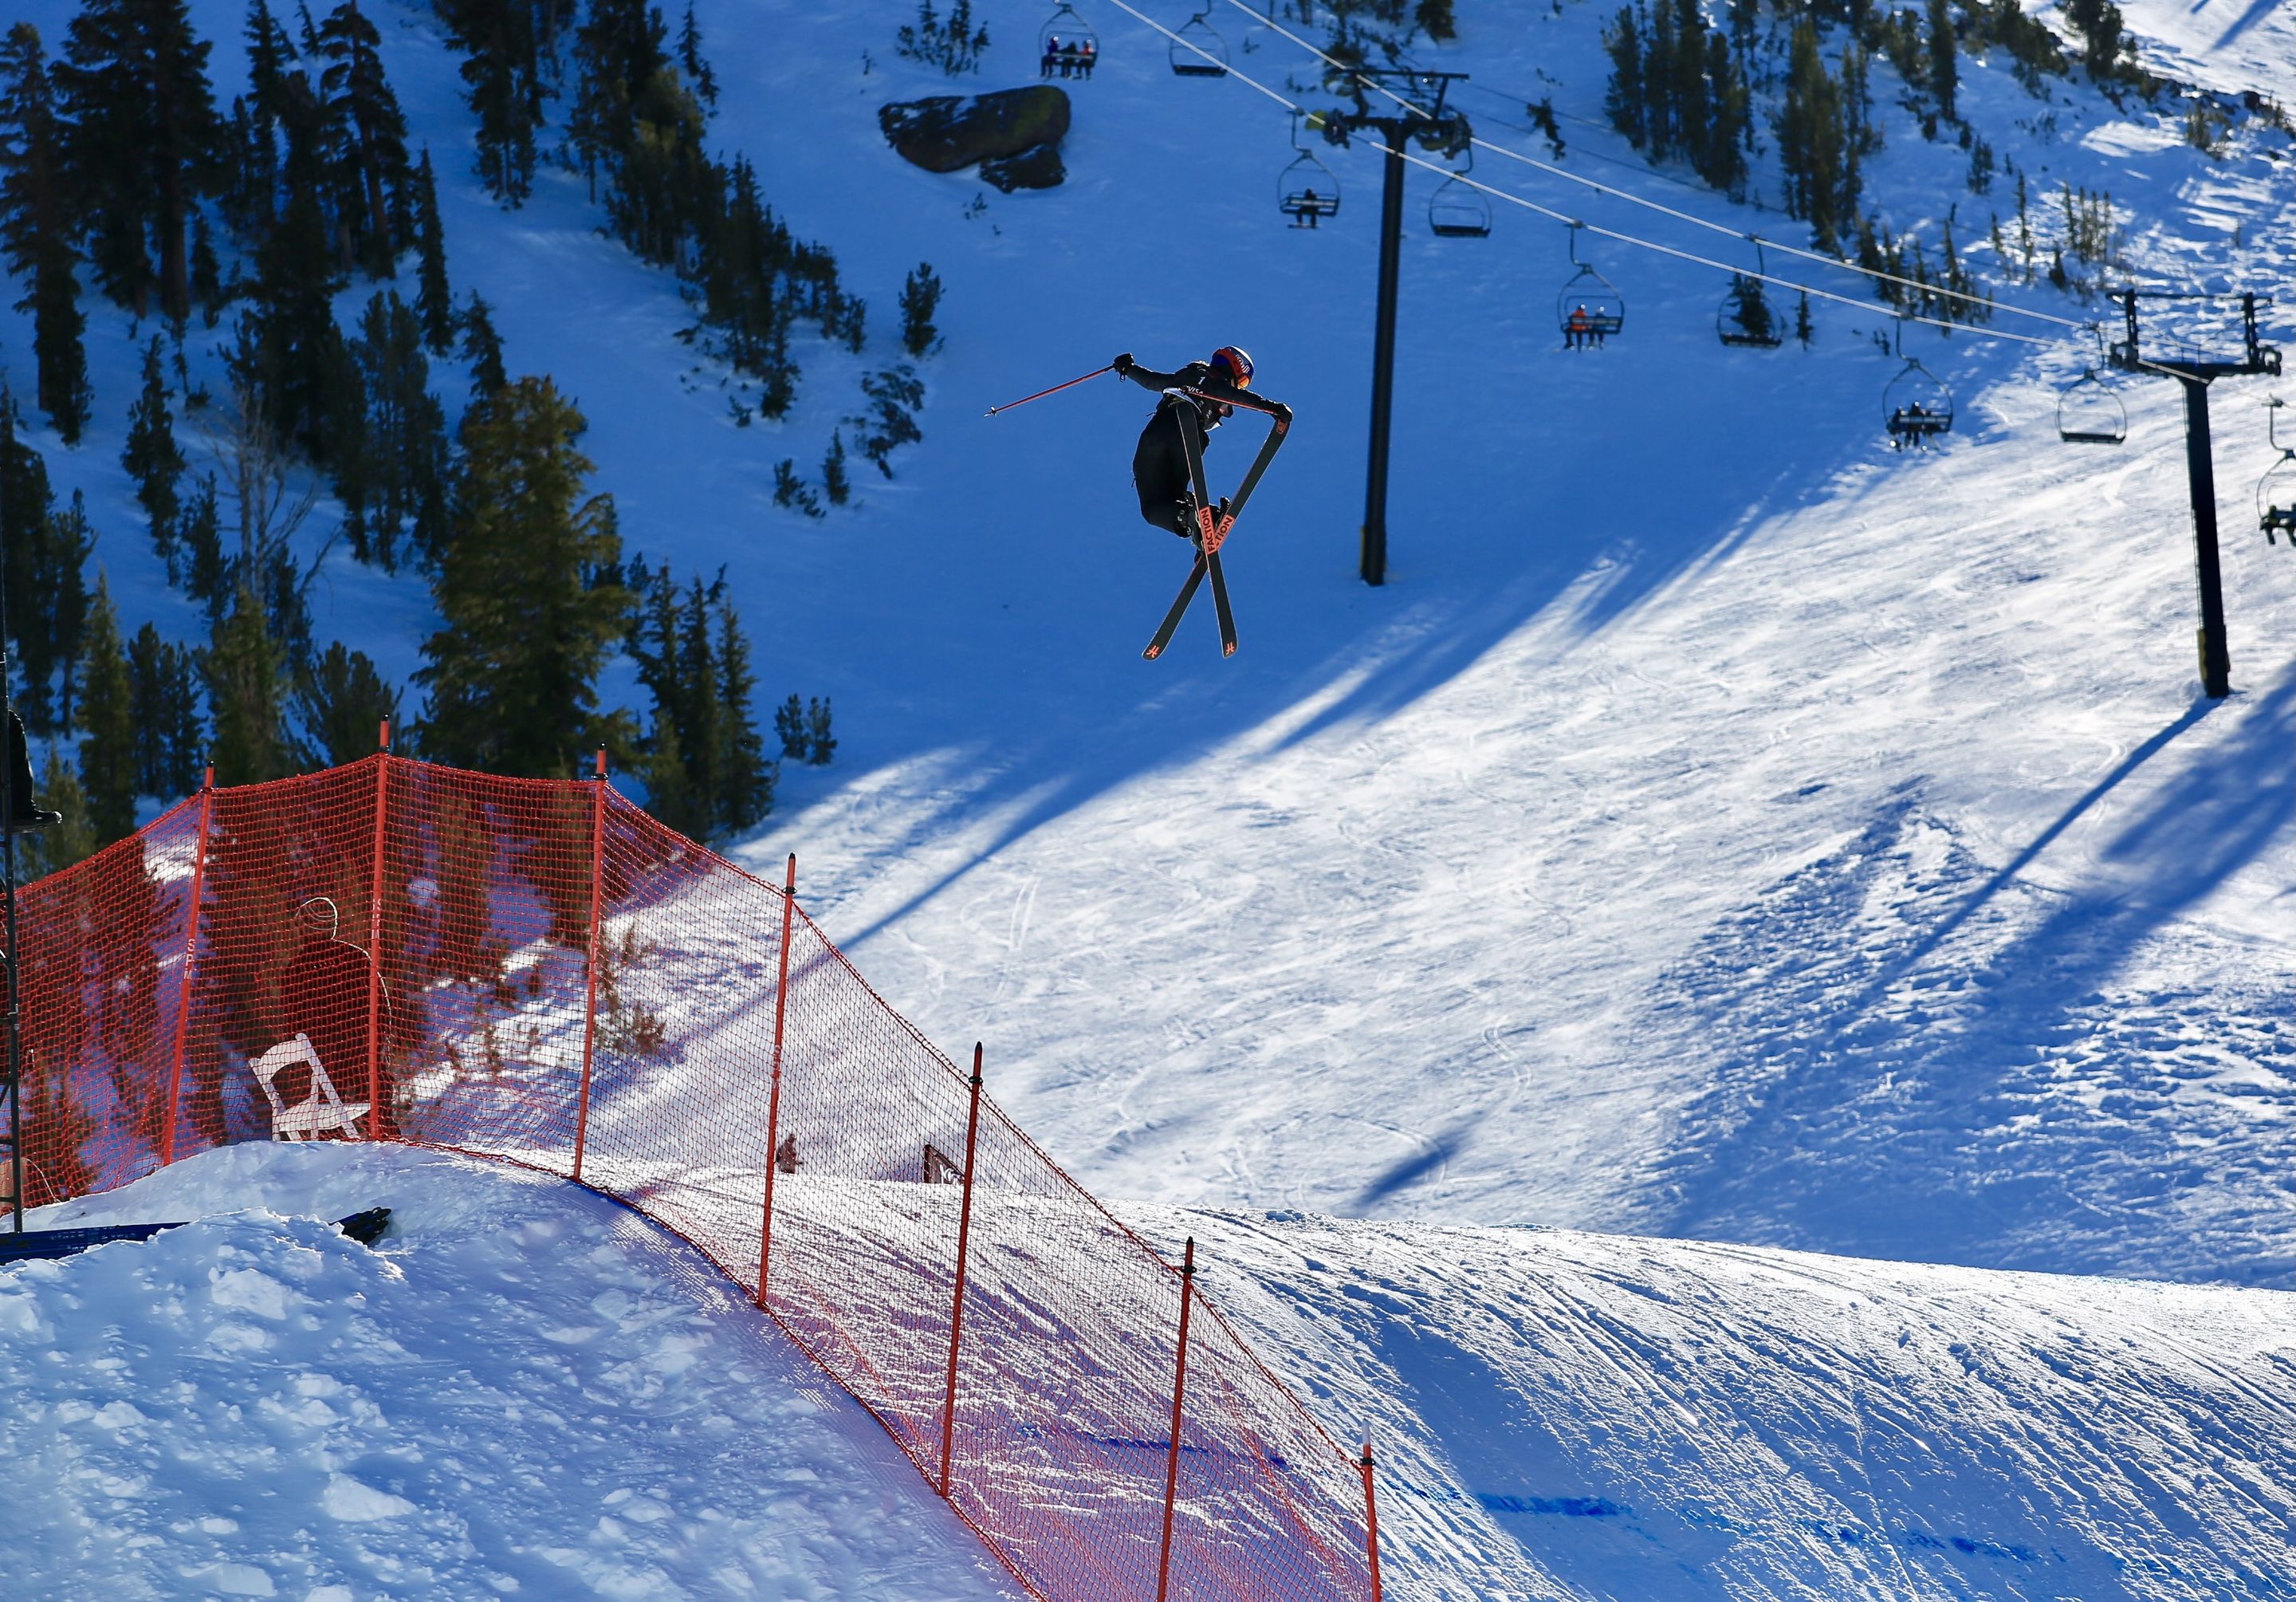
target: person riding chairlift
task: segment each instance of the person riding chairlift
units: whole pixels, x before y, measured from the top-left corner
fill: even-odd
[[[1591,344],[1593,337],[1592,322],[1586,306],[1582,303],[1576,307],[1568,318],[1566,327],[1566,349],[1584,348]]]

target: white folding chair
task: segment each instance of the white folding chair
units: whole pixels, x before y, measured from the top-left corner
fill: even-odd
[[[274,1140],[313,1140],[330,1130],[340,1130],[347,1138],[360,1138],[357,1121],[369,1112],[371,1103],[343,1103],[307,1034],[299,1032],[293,1039],[271,1047],[250,1064],[271,1106]],[[283,1101],[274,1082],[279,1072],[296,1063],[307,1064],[311,1071],[312,1087],[305,1100],[290,1108]]]

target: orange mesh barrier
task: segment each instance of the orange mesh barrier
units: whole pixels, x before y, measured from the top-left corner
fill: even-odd
[[[1176,1451],[1172,1426],[1183,1277],[1074,1182],[872,990],[790,896],[661,826],[603,783],[506,780],[381,755],[328,773],[194,796],[130,838],[20,892],[27,1204],[123,1185],[175,1159],[228,1142],[304,1135],[393,1138],[509,1161],[567,1177],[632,1205],[695,1245],[865,1407],[1033,1597],[1048,1599],[1376,1599],[1366,1471],[1341,1451],[1194,1288]]]

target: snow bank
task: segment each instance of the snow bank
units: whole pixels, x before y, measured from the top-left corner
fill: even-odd
[[[977,1540],[931,1499],[872,1418],[820,1376],[692,1251],[634,1214],[557,1180],[406,1148],[242,1145],[189,1160],[128,1188],[44,1211],[36,1226],[201,1218],[152,1239],[0,1272],[0,1508],[8,1592],[18,1597],[758,1597],[931,1602],[1015,1596]],[[380,1204],[395,1209],[394,1228],[371,1251],[320,1221]]]

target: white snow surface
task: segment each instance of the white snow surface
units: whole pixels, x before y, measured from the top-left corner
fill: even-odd
[[[254,1145],[204,1154],[128,1187],[33,1214],[34,1227],[199,1219],[184,1228],[0,1272],[0,1503],[8,1594],[27,1602],[108,1598],[737,1597],[923,1602],[1019,1596],[974,1536],[931,1496],[873,1418],[829,1383],[693,1250],[633,1212],[554,1179],[408,1148]],[[326,1222],[376,1204],[394,1208],[392,1229],[371,1251]]]
[[[866,1414],[817,1376],[698,1255],[632,1212],[525,1171],[401,1148],[249,1145],[202,1155],[123,1190],[44,1212],[43,1226],[203,1217],[151,1240],[0,1271],[0,1490],[16,1596],[964,1598],[1014,1594]],[[1389,1594],[1400,1598],[2078,1597],[2085,1600],[2295,1596],[2296,1298],[2287,1294],[1902,1265],[1755,1248],[1541,1231],[1134,1207],[1133,1219],[1168,1245],[1195,1235],[1211,1295],[1320,1415],[1374,1442]],[[393,1229],[371,1251],[324,1221],[378,1204],[394,1207]]]
[[[2289,1596],[2288,1301],[2296,1267],[2296,563],[2254,533],[2250,490],[2270,463],[2259,403],[2275,386],[2216,385],[2213,407],[2234,695],[2213,706],[2194,673],[2190,516],[2178,397],[2126,381],[2130,442],[2069,448],[2053,431],[2055,392],[2094,357],[2078,331],[2044,352],[1982,333],[1904,333],[1955,388],[1961,419],[1943,449],[1893,456],[1879,441],[1882,389],[1899,366],[1874,309],[1816,306],[1811,350],[1724,351],[1717,274],[1587,242],[1626,293],[1627,333],[1601,354],[1563,353],[1553,298],[1569,270],[1561,228],[1505,206],[1482,242],[1426,238],[1414,174],[1404,253],[1390,584],[1356,579],[1377,213],[1376,161],[1317,148],[1346,185],[1342,216],[1316,233],[1284,230],[1274,210],[1285,119],[1235,82],[1177,80],[1162,42],[1103,5],[1095,79],[1073,87],[1068,183],[1045,194],[986,193],[972,174],[928,175],[884,146],[880,104],[1029,81],[1045,6],[980,0],[995,41],[979,78],[954,81],[898,59],[905,8],[696,0],[725,91],[716,136],[757,160],[768,196],[870,298],[870,349],[813,344],[798,409],[738,428],[674,285],[598,234],[579,179],[548,169],[523,209],[497,211],[472,179],[455,65],[425,8],[386,5],[386,53],[417,136],[439,161],[456,291],[495,304],[513,372],[551,372],[590,418],[627,544],[684,571],[724,566],[756,636],[762,693],[834,696],[837,761],[784,769],[780,810],[736,855],[776,875],[795,850],[802,896],[874,986],[941,1043],[984,1039],[992,1091],[1062,1163],[1158,1234],[1186,1217],[1214,1263],[1208,1282],[1335,1431],[1368,1422],[1396,1481],[1387,1528],[1398,1595]],[[24,1539],[122,1592],[401,1584],[421,1567],[547,1594],[955,1595],[985,1572],[873,1425],[834,1400],[786,1402],[805,1493],[746,1497],[701,1422],[763,1451],[731,1392],[802,1397],[797,1360],[641,1224],[537,1184],[397,1155],[298,1157],[340,1190],[302,1191],[270,1154],[212,1157],[129,1193],[150,1216],[272,1208],[76,1262],[10,1271],[1,1324],[35,1393],[78,1421],[12,1419],[12,1472],[70,1513]],[[2074,78],[2036,98],[2002,64],[1965,62],[1962,103],[1980,133],[2030,176],[2038,218],[2062,182],[2111,190],[2143,282],[2284,292],[2296,252],[2290,140],[2249,119],[2216,156],[2182,143],[2182,108],[2116,107]],[[1104,363],[1118,349],[1163,366],[1228,341],[1300,422],[1228,550],[1243,648],[1217,661],[1206,607],[1156,664],[1136,658],[1185,564],[1136,519],[1126,464],[1149,399],[1109,378],[995,420],[988,407]],[[1764,155],[1755,206],[1652,170],[1602,125],[1599,0],[1461,2],[1462,40],[1427,58],[1474,74],[1463,99],[1486,136],[1546,155],[1507,124],[1551,94],[1579,171],[1741,230],[1798,241]],[[168,1343],[246,1328],[320,1374],[329,1330],[352,1343],[346,1386],[393,1384],[348,1303],[404,1349],[477,1365],[485,1426],[415,1391],[396,1457],[261,1435],[252,1358],[201,1360],[187,1395]],[[947,283],[924,440],[818,523],[772,506],[775,461],[812,472],[859,374],[890,359],[901,275],[921,259]],[[83,489],[128,627],[198,633],[166,588],[119,464],[137,339],[116,314],[90,324],[98,415],[75,452],[37,434],[62,489]],[[1956,241],[2003,299],[2079,319],[2091,301],[2004,275],[1986,238],[2011,192],[1973,195],[1951,139],[1926,142],[1884,63],[1874,67],[1888,139],[1866,169],[1893,226]],[[2268,0],[2128,0],[2146,62],[2220,91],[2296,100],[2296,26]],[[760,1378],[694,1393],[709,1362],[641,1407],[512,1355],[526,1325],[599,1332],[550,1354],[642,1376],[661,1350],[589,1299],[618,1294]],[[435,623],[420,581],[329,559],[322,635],[371,652],[395,678]],[[279,1481],[278,1516],[138,1456],[162,1401]],[[1599,223],[1738,260],[1730,242],[1485,156],[1476,176]],[[379,1254],[303,1217],[411,1197],[438,1215]],[[1311,84],[1306,60],[1238,12],[1215,10],[1238,62],[1274,84]],[[194,4],[227,93],[242,75],[239,4]],[[279,1286],[285,1319],[218,1308],[209,1276],[245,1271]],[[385,1323],[385,1269],[472,1288]],[[514,1269],[545,1223],[614,1265]],[[46,1356],[93,1309],[127,1368]],[[2147,328],[2224,346],[2222,307],[2162,306]],[[639,1458],[649,1516],[603,1508],[611,1463]],[[567,1561],[512,1550],[507,1496]],[[1239,422],[1210,454],[1230,484],[1258,431]],[[0,314],[19,391],[29,386],[23,318]],[[19,8],[54,46],[64,0]]]

